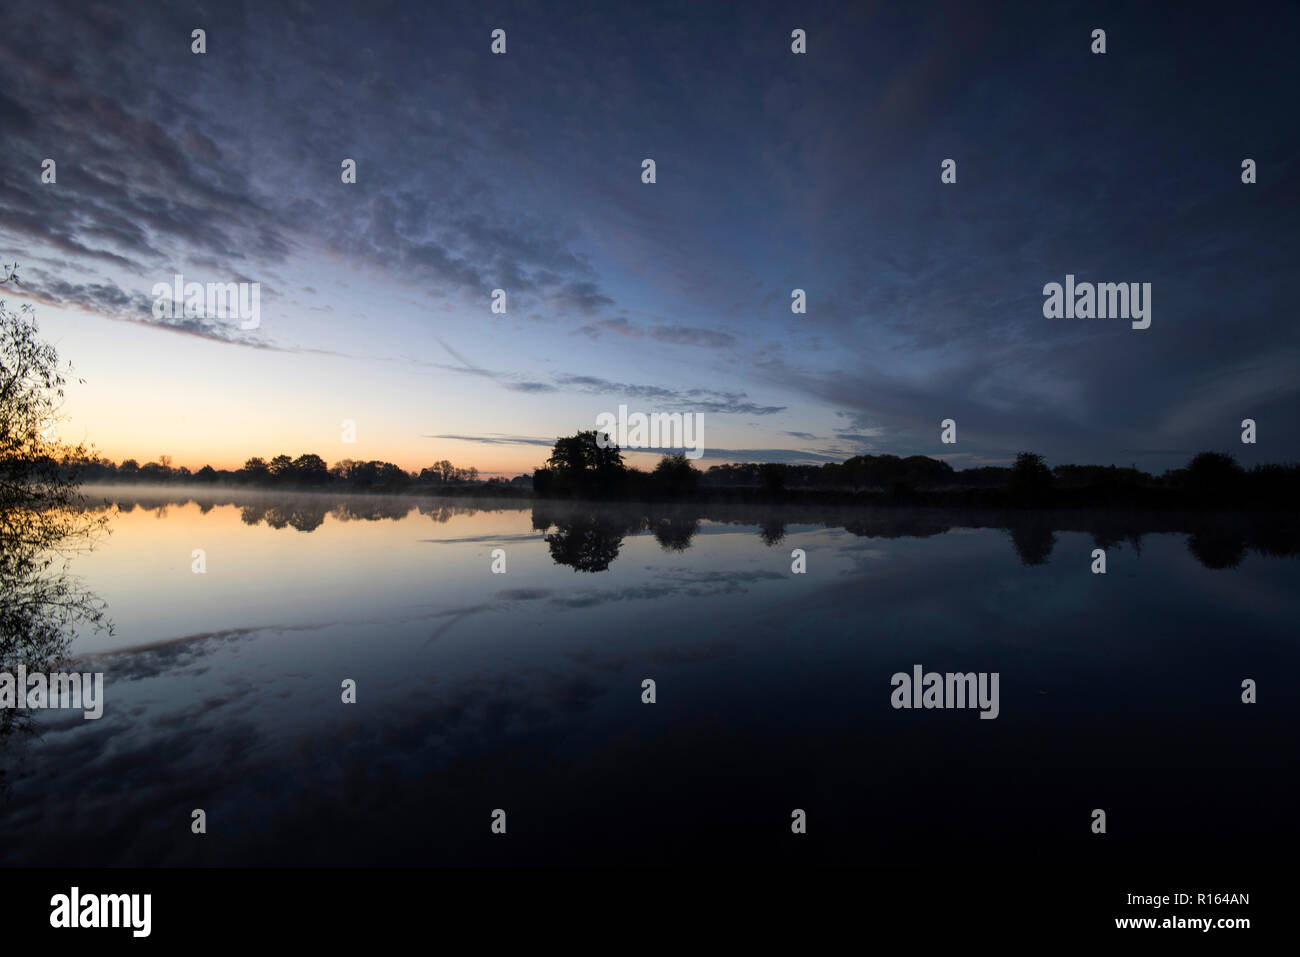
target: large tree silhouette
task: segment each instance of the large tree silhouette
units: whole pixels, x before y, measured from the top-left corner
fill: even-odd
[[[594,430],[588,430],[557,439],[547,464],[550,468],[539,470],[544,479],[539,483],[543,488],[564,494],[600,498],[614,495],[622,489],[627,479],[627,469],[623,461],[621,450],[613,444],[608,435],[600,435]]]
[[[0,299],[0,666],[7,669],[19,663],[40,669],[63,655],[79,626],[107,627],[102,602],[85,592],[69,571],[68,562],[74,553],[89,548],[95,534],[106,527],[107,517],[87,511],[76,481],[77,465],[88,457],[86,447],[64,445],[53,435],[61,416],[67,369],[61,369],[55,348],[42,340],[30,306],[13,312]],[[16,283],[15,266],[0,274],[0,287]]]

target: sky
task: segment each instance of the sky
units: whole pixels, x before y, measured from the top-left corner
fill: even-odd
[[[372,3],[28,3],[7,11],[0,35],[0,261],[22,264],[7,305],[33,304],[42,332],[75,367],[59,435],[112,457],[234,468],[253,455],[317,453],[325,459],[383,459],[416,470],[444,458],[487,475],[532,471],[558,436],[593,427],[601,412],[700,413],[708,465],[723,461],[829,462],[864,453],[933,454],[959,467],[1005,463],[1025,449],[1061,462],[1177,467],[1204,448],[1230,452],[1245,463],[1300,459],[1300,343],[1290,286],[1296,275],[1300,7],[1168,4]],[[1045,318],[1044,284],[1076,281],[1151,283],[1151,327],[1137,331],[1125,319]],[[188,281],[259,283],[260,323],[250,330],[229,316],[156,317],[152,289],[180,274]],[[1257,444],[1241,444],[1242,419],[1257,421]],[[956,444],[941,443],[942,420],[956,421]],[[806,291],[807,313],[791,312],[792,290]],[[191,52],[193,29],[206,30],[206,53]],[[792,53],[792,30],[805,30],[807,53]],[[505,55],[491,53],[493,30],[506,31]],[[941,182],[943,160],[956,160],[956,183]],[[1244,158],[1256,161],[1256,183],[1241,182]],[[1106,30],[1106,53],[1091,52],[1096,28]],[[505,314],[492,312],[492,290],[505,291]],[[343,183],[343,160],[356,161],[356,182]],[[644,159],[655,160],[655,183],[641,181]],[[55,182],[42,182],[43,160],[55,159]]]

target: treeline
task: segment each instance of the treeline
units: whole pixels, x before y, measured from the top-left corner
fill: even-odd
[[[1246,470],[1228,454],[1203,451],[1185,466],[1154,475],[1132,467],[1062,464],[1049,469],[1040,455],[1021,452],[1011,467],[984,466],[956,471],[946,462],[922,456],[867,455],[820,466],[795,466],[756,464],[714,466],[702,474],[701,485],[707,488],[756,488],[778,491],[803,489],[877,491],[893,497],[942,496],[975,501],[989,497],[1037,504],[1041,501],[1176,499],[1185,504],[1234,503],[1280,505],[1294,504],[1300,494],[1300,464],[1263,464]]]
[[[886,488],[898,482],[918,487],[936,487],[959,482],[959,474],[947,462],[919,455],[902,458],[894,455],[864,455],[854,457],[842,463],[828,463],[821,465],[786,465],[774,463],[747,463],[716,465],[704,472],[702,478],[703,485],[717,487],[758,487],[846,489]],[[1001,484],[999,479],[980,470],[980,476],[966,476],[979,484]]]
[[[993,507],[1013,506],[1058,507],[1127,506],[1142,508],[1246,508],[1294,509],[1300,498],[1300,463],[1259,465],[1247,471],[1230,454],[1201,452],[1184,467],[1154,475],[1132,467],[1065,465],[1049,468],[1039,454],[1021,452],[1012,466],[955,470],[946,462],[924,456],[864,455],[818,466],[753,463],[719,465],[702,472],[681,454],[666,455],[651,473],[626,465],[618,448],[598,442],[595,430],[558,439],[546,464],[533,473],[533,490],[540,497],[603,500],[650,500],[830,502]]]
[[[971,488],[1002,488],[1010,485],[1017,467],[1037,474],[1042,459],[1030,453],[1021,453],[1031,459],[1018,461],[1017,466],[986,466],[957,470],[944,461],[920,455],[901,457],[889,454],[856,456],[843,462],[818,465],[793,465],[744,463],[713,466],[702,474],[702,484],[707,487],[760,487],[886,490],[899,487],[916,489]],[[1107,487],[1181,487],[1187,480],[1187,467],[1168,471],[1158,476],[1133,468],[1109,466],[1060,465],[1049,470],[1051,485],[1062,488]],[[1269,472],[1285,466],[1261,466],[1256,470]]]
[[[97,457],[70,465],[79,480],[88,483],[189,484],[234,485],[264,488],[365,490],[394,491],[457,487],[528,487],[532,483],[528,475],[509,480],[496,478],[480,481],[477,467],[461,468],[444,459],[416,473],[391,463],[377,460],[363,461],[344,459],[329,466],[319,455],[308,453],[294,458],[283,453],[267,461],[260,457],[249,458],[238,470],[214,469],[207,465],[196,471],[183,467],[173,467],[170,456],[160,456],[158,461],[141,465],[132,458],[119,463]]]
[[[263,488],[517,496],[602,501],[655,501],[910,504],[952,507],[1032,507],[1239,508],[1294,509],[1300,500],[1300,464],[1263,464],[1246,470],[1228,453],[1201,452],[1185,466],[1156,475],[1131,467],[1062,464],[1049,469],[1041,456],[1024,451],[1011,466],[955,469],[946,462],[925,456],[865,455],[817,466],[752,463],[718,465],[702,471],[682,454],[666,454],[651,472],[628,466],[616,445],[602,447],[594,430],[557,439],[547,463],[530,475],[481,481],[476,468],[461,468],[444,459],[416,473],[389,462],[343,459],[330,466],[316,454],[248,459],[240,470],[174,468],[168,456],[143,466],[130,459],[118,464],[97,457],[66,465],[80,482],[99,483],[226,485]]]

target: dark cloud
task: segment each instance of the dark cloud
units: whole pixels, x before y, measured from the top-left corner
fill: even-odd
[[[594,340],[606,332],[635,339],[652,339],[663,343],[715,349],[732,348],[736,343],[736,338],[728,332],[676,324],[670,325],[657,323],[645,328],[635,326],[624,317],[596,320],[576,329],[574,334],[582,334]]]
[[[843,450],[802,450],[771,448],[706,448],[703,457],[707,459],[737,462],[768,462],[788,464],[822,464],[826,462],[840,462],[854,454]]]
[[[221,6],[194,4],[167,10],[129,4],[94,11],[57,4],[12,13],[0,42],[0,150],[21,160],[0,167],[0,244],[34,260],[59,252],[79,274],[63,280],[94,285],[103,273],[148,285],[191,261],[212,263],[259,278],[297,249],[314,249],[395,271],[451,297],[478,298],[501,286],[522,309],[531,303],[587,313],[613,304],[584,255],[575,250],[573,228],[510,200],[479,171],[480,160],[509,144],[512,119],[499,97],[484,97],[476,79],[422,54],[400,33],[358,49],[353,38],[285,8],[232,12]],[[209,54],[196,58],[188,49],[192,23],[211,23]],[[358,183],[349,190],[339,180],[339,162],[344,156],[358,160]],[[57,185],[40,183],[40,160],[49,155],[59,161]],[[441,107],[430,103],[421,90],[442,90]],[[274,56],[262,56],[268,36],[276,37]],[[363,83],[341,82],[359,70]],[[352,127],[340,137],[340,116]],[[131,321],[154,322],[149,313]]]
[[[699,346],[710,348],[728,348],[734,346],[736,341],[735,337],[728,333],[676,325],[670,326],[655,326],[650,333],[651,337],[659,341],[673,344]]]
[[[443,440],[451,440],[473,442],[481,444],[498,445],[532,445],[548,447],[553,446],[555,439],[522,437],[499,435],[476,436],[449,434],[429,435],[421,437]]]
[[[576,392],[661,402],[666,406],[698,412],[770,415],[785,411],[785,406],[763,406],[747,401],[745,393],[727,392],[701,388],[678,390],[666,387],[620,383],[589,375],[566,375],[555,376],[555,382]]]
[[[664,17],[624,5],[580,12],[506,3],[513,41],[507,57],[487,55],[477,10],[395,4],[370,21],[329,0],[313,6],[23,4],[7,12],[0,53],[0,248],[48,272],[47,300],[153,325],[130,297],[189,265],[266,281],[301,253],[315,253],[421,287],[436,307],[483,306],[495,287],[508,291],[511,319],[548,322],[607,347],[626,337],[680,361],[674,383],[649,387],[585,375],[549,376],[553,354],[528,370],[431,363],[429,368],[483,376],[523,395],[578,391],[721,413],[771,415],[785,408],[691,386],[725,371],[749,393],[788,396],[805,413],[862,417],[838,438],[851,446],[936,454],[939,420],[958,420],[960,455],[1032,448],[1057,459],[1112,459],[1123,450],[1231,449],[1246,460],[1300,455],[1300,331],[1289,321],[1300,193],[1300,131],[1286,117],[1300,74],[1290,39],[1300,28],[1300,10],[1280,6],[1263,19],[1189,6],[1174,17],[1142,5],[1108,12],[1112,52],[1094,57],[1075,10],[1024,2],[976,12],[957,0],[891,12],[848,4],[809,12],[790,4],[680,6]],[[1138,332],[1116,321],[1044,319],[1041,288],[1069,273],[1086,280],[1153,283],[1152,328]],[[1235,423],[1248,416],[1262,422],[1259,446],[1232,445]],[[808,19],[810,55],[788,54],[790,22]],[[212,22],[206,56],[189,54],[189,30]],[[225,342],[224,328],[180,323],[171,330]],[[39,182],[44,157],[59,159],[58,185]],[[958,183],[939,183],[939,161],[957,159]],[[790,290],[807,290],[808,314],[790,314]],[[656,158],[658,183],[640,184],[639,162]],[[340,183],[341,158],[358,161],[358,183]],[[1245,156],[1259,162],[1258,184],[1239,182]]]

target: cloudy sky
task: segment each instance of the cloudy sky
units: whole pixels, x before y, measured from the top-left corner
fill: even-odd
[[[1300,459],[1300,337],[1288,284],[1296,278],[1298,8],[1073,5],[895,4],[371,3],[23,4],[6,12],[0,35],[0,261],[22,263],[20,295],[85,382],[70,389],[64,437],[90,440],[108,457],[234,467],[250,455],[315,452],[326,458],[383,458],[414,469],[440,458],[509,475],[539,465],[552,441],[616,410],[702,412],[709,460],[826,461],[864,452],[939,454],[957,466],[1004,461],[1026,448],[1059,462],[1133,463],[1160,471],[1207,447],[1235,452],[1244,462]],[[1078,281],[1152,283],[1151,328],[1135,331],[1126,320],[1044,318],[1044,283]],[[180,273],[189,281],[261,283],[260,327],[220,318],[154,318],[152,288]],[[1258,420],[1259,446],[1240,445],[1240,420]],[[957,420],[958,445],[939,444],[943,418]],[[807,30],[807,55],[790,52],[792,29]],[[807,315],[790,312],[792,289],[807,290]],[[1258,183],[1241,183],[1242,159],[1257,161]],[[206,29],[207,53],[191,53],[191,30]],[[1107,53],[1091,54],[1093,28],[1106,29]],[[493,29],[506,30],[507,54],[490,53]],[[944,159],[957,160],[957,183],[939,181]],[[641,183],[643,159],[656,160],[657,183]],[[507,291],[506,315],[490,311],[495,288]],[[342,183],[340,163],[356,160],[357,183]],[[43,159],[56,160],[56,183],[41,183]],[[342,442],[343,419],[356,422],[357,443]]]

